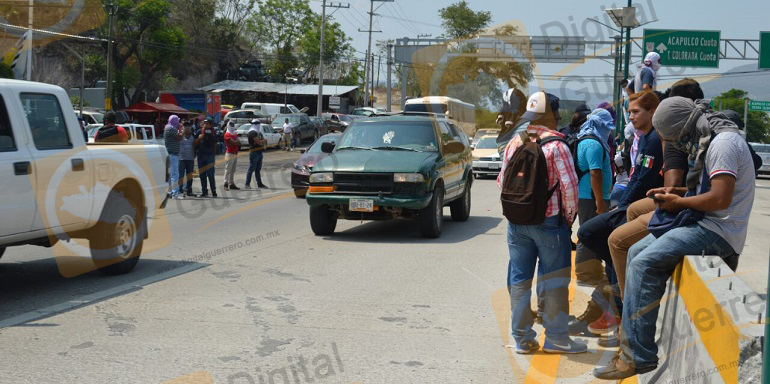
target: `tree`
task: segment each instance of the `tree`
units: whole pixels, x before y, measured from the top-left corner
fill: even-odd
[[[489,26],[491,22],[492,16],[491,12],[487,11],[480,11],[476,12],[470,9],[467,2],[464,0],[439,10],[439,15],[442,20],[442,25],[450,38],[458,38],[473,34]]]
[[[309,6],[309,0],[267,0],[263,3],[260,3],[258,12],[251,21],[251,26],[256,34],[265,38],[264,42],[271,51],[271,58],[268,62],[271,78],[286,80],[299,63],[295,50],[300,40],[311,28],[313,21],[313,13]]]
[[[770,141],[770,117],[767,113],[759,111],[748,111],[748,122],[744,122],[746,128],[747,140],[751,142],[766,142]],[[723,93],[714,99],[714,105],[719,105],[721,100],[722,106],[722,110],[730,109],[738,113],[740,117],[744,116],[745,104],[745,100],[748,96],[748,92],[736,89],[732,89]]]
[[[327,17],[326,24],[324,52],[324,63],[327,68],[333,64],[339,61],[352,58],[354,50],[350,42],[351,40],[343,31],[340,24]],[[301,51],[301,61],[307,70],[315,72],[319,64],[320,54],[321,28],[321,15],[314,15],[310,17],[313,19],[312,28],[309,29],[299,43],[299,47]]]
[[[114,94],[115,107],[122,108],[126,107],[123,97],[115,97],[116,95],[125,96],[129,105],[138,102],[144,92],[158,85],[172,65],[181,63],[185,58],[186,51],[184,34],[179,26],[170,22],[171,4],[169,0],[142,1],[138,0],[118,0],[116,4],[113,61],[115,72]],[[106,23],[102,32],[105,37],[108,33]]]

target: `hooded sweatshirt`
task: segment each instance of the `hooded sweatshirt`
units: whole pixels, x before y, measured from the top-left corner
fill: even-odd
[[[165,126],[164,133],[164,143],[168,153],[171,155],[179,155],[179,150],[180,148],[178,134],[179,136],[179,117],[176,115],[171,115],[168,120],[168,124]]]

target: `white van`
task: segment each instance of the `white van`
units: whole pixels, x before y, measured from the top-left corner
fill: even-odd
[[[272,117],[281,114],[289,114],[302,113],[297,107],[292,104],[271,103],[247,102],[242,104],[240,109],[254,109],[262,111],[263,113]]]

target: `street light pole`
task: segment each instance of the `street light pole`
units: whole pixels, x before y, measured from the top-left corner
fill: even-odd
[[[32,57],[33,39],[33,8],[34,10],[33,0],[29,0],[28,17],[28,33],[26,43],[27,54],[26,77],[26,81],[31,81],[32,66],[32,62],[33,56]]]
[[[369,104],[369,89],[368,80],[370,75],[368,67],[370,66],[368,61],[372,55],[371,49],[372,37],[372,32],[382,32],[380,31],[372,31],[374,12],[375,10],[373,5],[375,1],[383,2],[393,2],[396,0],[370,0],[370,9],[369,16],[370,14],[369,27],[367,31],[368,33],[368,47],[365,58],[365,63],[364,67],[365,71],[364,78],[365,85],[364,86],[364,103],[367,107]],[[365,31],[361,31],[359,28],[359,32],[363,32]]]
[[[320,117],[322,113],[323,103],[323,70],[325,51],[325,32],[326,10],[326,0],[323,0],[322,7],[321,33],[320,50],[320,57],[318,75],[319,86],[318,89],[317,112],[317,116]]]

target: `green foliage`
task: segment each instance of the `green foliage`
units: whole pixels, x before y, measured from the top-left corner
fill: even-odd
[[[468,7],[467,1],[463,0],[439,10],[439,15],[442,20],[442,25],[450,38],[461,38],[475,33],[489,26],[491,22],[492,18],[491,12],[487,11],[474,11]]]
[[[770,142],[770,116],[768,113],[759,111],[748,111],[748,122],[743,122],[746,126],[747,140],[750,142]],[[723,93],[714,99],[714,105],[718,106],[721,100],[722,104],[722,110],[733,110],[737,112],[741,118],[744,116],[745,104],[745,100],[748,96],[748,92],[736,89],[732,89]]]
[[[77,109],[79,107],[80,103],[80,97],[78,96],[72,95],[74,96],[70,96],[70,100],[72,105]],[[85,107],[89,107],[90,105],[87,100],[84,100],[83,105]]]
[[[300,62],[294,51],[302,37],[308,33],[314,20],[314,15],[309,6],[309,0],[265,0],[264,4],[260,2],[258,12],[250,22],[255,33],[264,38],[264,43],[272,52],[271,58],[268,62],[268,66],[271,77],[278,80],[285,80]]]
[[[346,73],[339,80],[339,85],[358,85],[362,84],[364,75],[364,69],[362,64],[356,61],[352,61],[347,67]]]
[[[0,62],[0,78],[6,78],[13,79],[14,77],[13,71],[10,66],[1,61]]]

